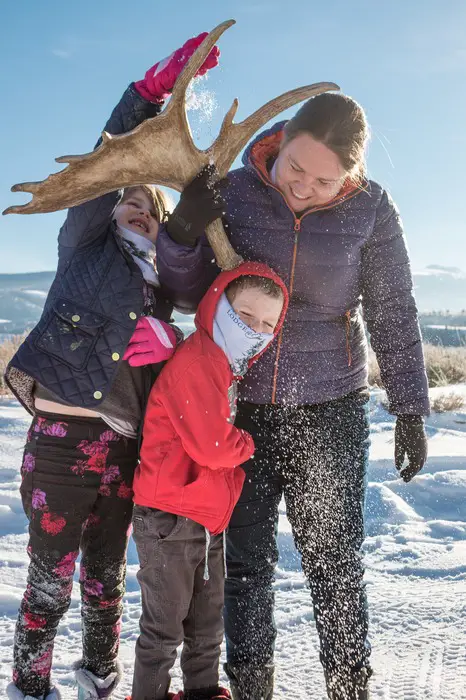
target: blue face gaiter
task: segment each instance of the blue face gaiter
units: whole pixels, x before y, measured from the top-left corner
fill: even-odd
[[[213,325],[213,340],[225,353],[235,376],[244,376],[248,368],[250,360],[274,340],[274,334],[260,333],[253,330],[242,321],[231,306],[225,294],[222,294],[217,305]]]

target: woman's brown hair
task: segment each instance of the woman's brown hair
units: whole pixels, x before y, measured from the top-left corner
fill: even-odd
[[[349,178],[359,185],[364,178],[366,174],[365,150],[369,137],[369,127],[364,110],[356,101],[345,95],[337,93],[323,93],[307,101],[298,111],[294,117],[287,122],[284,129],[285,143],[290,141],[301,133],[308,133],[317,141],[323,144],[336,154]]]

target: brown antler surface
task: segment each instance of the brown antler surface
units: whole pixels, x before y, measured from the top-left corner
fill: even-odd
[[[17,184],[12,187],[13,192],[22,191],[32,193],[32,200],[25,204],[8,207],[3,213],[46,213],[74,206],[117,189],[139,184],[152,183],[166,186],[181,192],[201,168],[210,162],[215,164],[220,177],[224,176],[252,135],[264,124],[282,111],[305,99],[326,91],[340,89],[335,83],[323,82],[293,90],[273,99],[239,124],[232,123],[239,103],[236,99],[225,117],[218,137],[207,150],[199,150],[194,144],[186,113],[186,91],[189,84],[224,31],[234,24],[235,20],[229,20],[216,27],[199,46],[176,81],[170,100],[161,114],[145,121],[130,132],[115,137],[103,131],[101,145],[89,154],[65,156],[55,159],[59,163],[68,163],[67,167],[42,181]],[[223,269],[232,269],[242,260],[231,247],[219,219],[208,227],[207,234],[219,266]]]

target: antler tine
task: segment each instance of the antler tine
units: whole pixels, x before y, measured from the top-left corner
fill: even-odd
[[[203,64],[213,47],[224,32],[229,28],[236,23],[235,20],[227,20],[216,27],[208,34],[196,50],[187,63],[178,77],[172,91],[171,98],[165,111],[167,115],[172,114],[182,126],[184,132],[191,142],[192,148],[201,153],[196,147],[192,138],[191,130],[186,111],[186,91],[189,84]]]
[[[299,102],[321,93],[341,89],[335,83],[327,82],[321,82],[289,91],[271,100],[243,121],[237,124],[231,123],[238,105],[237,99],[224,119],[220,133],[211,148],[220,175],[225,176],[236,157],[252,136],[259,128],[281,112]]]
[[[238,129],[248,130],[248,138],[261,126],[278,114],[299,102],[325,92],[341,90],[337,84],[330,82],[321,82],[289,91],[271,100],[256,111],[242,122],[237,125]]]
[[[212,30],[205,38],[189,60],[178,77],[172,91],[171,98],[164,112],[170,119],[174,119],[179,125],[184,135],[185,140],[189,142],[189,146],[191,151],[198,154],[200,160],[198,164],[204,160],[205,154],[197,148],[193,141],[192,134],[186,111],[186,91],[189,84],[203,64],[212,49],[222,34],[230,27],[236,23],[235,20],[229,20],[222,23]],[[184,181],[181,187],[174,187],[180,190],[188,183]],[[196,168],[189,175],[194,176]]]
[[[177,79],[172,92],[171,102],[180,103],[184,108],[185,93],[190,82],[201,67],[212,49],[218,40],[227,29],[237,23],[232,19],[221,23],[209,33],[191,57]]]

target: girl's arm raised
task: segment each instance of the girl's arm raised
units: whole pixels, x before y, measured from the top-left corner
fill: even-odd
[[[176,80],[191,56],[206,37],[207,31],[196,37],[189,39],[183,46],[168,57],[157,63],[146,72],[144,79],[130,85],[113,111],[104,129],[108,134],[115,135],[129,132],[145,120],[155,116],[161,112],[164,101],[170,94]],[[121,197],[121,191],[115,191],[69,209],[67,218],[59,233],[59,245],[65,247],[75,247],[88,245],[105,232],[111,220],[113,212]],[[196,75],[202,75],[218,64],[219,50],[215,46]],[[100,138],[95,147],[100,145]]]
[[[112,219],[113,212],[121,197],[122,191],[115,191],[69,209],[66,220],[60,230],[58,241],[60,246],[67,248],[81,247],[89,244],[105,232]],[[134,84],[131,84],[124,93],[121,99],[114,109],[103,130],[113,135],[129,132],[145,120],[160,113],[163,102],[153,103],[142,97],[136,89]],[[100,138],[95,147],[100,146]]]

